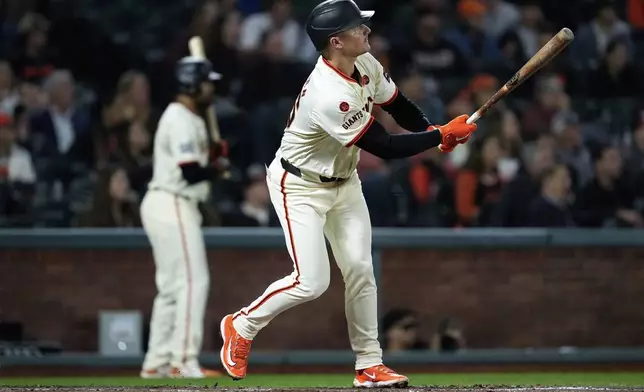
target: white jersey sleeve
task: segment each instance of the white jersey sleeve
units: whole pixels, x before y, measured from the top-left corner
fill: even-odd
[[[395,99],[398,94],[398,89],[395,83],[379,61],[370,53],[366,53],[363,55],[366,61],[365,61],[375,79],[376,91],[374,102],[377,105],[385,105]]]
[[[373,122],[374,120],[368,109],[359,103],[360,102],[354,94],[348,92],[344,94],[339,94],[332,98],[322,100],[316,104],[310,114],[310,118],[313,127],[319,128],[325,131],[344,146],[349,147],[356,143]]]
[[[175,163],[179,165],[192,162],[201,162],[201,152],[200,139],[196,133],[196,128],[194,124],[192,124],[189,118],[174,118],[171,126],[172,132],[169,133],[169,139],[171,152],[171,156],[175,157],[176,161]]]

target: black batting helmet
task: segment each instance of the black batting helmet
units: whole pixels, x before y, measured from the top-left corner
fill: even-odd
[[[353,0],[326,0],[321,3],[312,10],[306,22],[306,31],[318,51],[322,51],[326,47],[329,37],[358,26],[370,20],[376,11],[361,11]]]
[[[215,81],[221,79],[222,75],[213,71],[213,66],[209,60],[195,57],[187,56],[178,61],[175,71],[175,75],[177,83],[177,89],[179,93],[190,95],[194,95],[199,93],[201,83],[205,81]]]

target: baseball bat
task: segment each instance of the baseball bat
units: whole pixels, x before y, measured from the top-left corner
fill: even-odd
[[[216,119],[216,115],[214,105],[209,105],[206,114],[210,133],[212,138],[215,143],[219,142],[221,138],[218,123]],[[189,41],[189,48],[191,56],[198,58],[205,59],[206,57],[203,41],[200,36],[192,36]]]
[[[214,143],[218,143],[221,139],[220,132],[216,116],[214,105],[210,104],[206,110],[207,123],[210,135]],[[190,54],[193,57],[204,59],[206,58],[205,49],[202,38],[198,36],[194,36],[190,38],[188,43]],[[222,177],[226,179],[230,177],[230,171],[226,171],[222,173]]]
[[[568,28],[563,28],[544,45],[540,48],[538,52],[529,59],[504,85],[475,112],[468,118],[467,123],[471,124],[476,121],[494,105],[500,100],[506,96],[547,64],[574,40],[574,33]]]

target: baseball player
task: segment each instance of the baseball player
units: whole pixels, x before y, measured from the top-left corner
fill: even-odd
[[[150,330],[149,345],[141,373],[142,378],[157,378],[170,377],[199,378],[220,376],[220,372],[201,368],[197,358],[202,346],[204,316],[209,289],[209,273],[204,242],[201,230],[202,217],[199,208],[199,203],[205,201],[209,194],[210,181],[220,173],[220,168],[211,163],[217,155],[222,153],[222,145],[217,145],[213,155],[205,122],[199,114],[211,103],[214,87],[212,81],[220,79],[221,75],[212,71],[212,64],[207,60],[185,57],[178,62],[176,69],[178,92],[175,102],[170,103],[160,119],[154,142],[153,176],[141,205],[141,216],[143,225],[152,247],[156,269],[155,279],[158,293],[154,301]]]
[[[435,146],[446,152],[467,141],[476,126],[466,124],[467,115],[460,116],[443,126],[432,125],[417,106],[400,93],[389,75],[371,54],[368,38],[370,30],[365,24],[375,11],[361,11],[352,0],[326,0],[313,9],[306,23],[307,32],[321,56],[297,98],[287,122],[281,145],[268,169],[267,178],[271,199],[284,231],[288,250],[294,265],[293,273],[271,284],[260,297],[236,313],[225,316],[219,325],[224,343],[220,353],[223,367],[233,379],[245,378],[252,339],[277,315],[297,305],[316,299],[327,289],[331,275],[325,240],[326,235],[345,282],[345,309],[351,346],[356,355],[354,387],[406,387],[409,379],[384,366],[378,338],[377,293],[372,264],[370,218],[356,170],[360,148],[384,159],[410,157]],[[371,114],[374,105],[380,105],[403,127],[412,132],[391,136]]]

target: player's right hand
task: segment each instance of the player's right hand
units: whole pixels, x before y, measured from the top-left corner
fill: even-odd
[[[226,140],[223,139],[218,142],[214,142],[211,149],[211,154],[212,160],[216,160],[221,157],[227,158],[228,156],[228,150],[229,152],[228,144]]]
[[[428,129],[438,129],[441,133],[442,137],[442,141],[438,148],[443,152],[451,152],[459,144],[463,144],[467,142],[472,134],[477,128],[476,123],[468,124],[466,122],[469,117],[466,113],[455,118],[445,125],[439,126],[433,126]]]

